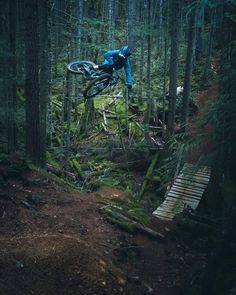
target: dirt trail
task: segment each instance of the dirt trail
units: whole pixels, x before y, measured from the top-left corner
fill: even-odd
[[[75,295],[124,294],[128,295],[157,294],[162,295],[175,294],[186,279],[186,275],[196,264],[196,260],[201,261],[205,258],[203,254],[184,246],[177,237],[174,224],[162,223],[152,219],[149,226],[168,235],[168,241],[163,244],[140,233],[129,234],[108,223],[98,210],[102,206],[96,199],[95,194],[89,194],[66,190],[63,185],[58,184],[50,178],[37,172],[31,172],[17,180],[9,180],[0,190],[0,295],[26,295],[31,294],[44,295]],[[127,193],[111,188],[103,188],[99,193],[103,195],[127,198]],[[166,231],[167,226],[170,232]]]
[[[191,119],[190,124],[190,128],[193,133],[193,137],[196,132],[196,136],[197,138],[199,132],[199,128],[195,126],[196,122],[197,120],[197,122],[201,121],[207,109],[208,103],[208,102],[213,101],[217,98],[218,92],[218,87],[219,86],[215,85],[206,90],[199,93],[195,96],[194,100],[196,104],[198,107],[198,113]],[[189,162],[194,164],[198,161],[201,156],[208,155],[212,150],[213,146],[212,144],[213,126],[205,125],[204,127],[203,125],[203,130],[201,131],[209,135],[205,137],[205,141],[199,146],[198,150],[194,150],[189,156],[188,160]]]
[[[70,191],[47,175],[31,171],[17,178],[6,179],[0,189],[0,295],[101,295],[111,295],[115,294],[136,295],[150,294],[167,295],[187,294],[185,287],[190,288],[187,283],[191,282],[191,288],[198,284],[198,280],[206,262],[206,252],[203,246],[207,238],[199,237],[197,230],[193,239],[193,233],[182,232],[177,228],[174,222],[170,223],[151,219],[149,227],[166,235],[167,239],[165,243],[152,239],[140,233],[129,234],[108,223],[98,209],[102,206],[97,200],[95,194],[89,194],[76,191]],[[200,110],[199,117],[204,111],[207,101],[217,96],[217,87],[213,87],[195,97]],[[123,198],[128,197],[127,193],[113,188],[104,187],[99,191],[99,195]],[[205,144],[189,157],[194,163],[199,155],[208,151],[209,145]],[[5,174],[7,167],[0,167],[0,176]]]

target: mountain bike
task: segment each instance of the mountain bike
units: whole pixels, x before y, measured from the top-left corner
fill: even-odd
[[[95,96],[102,92],[103,90],[109,86],[112,86],[116,84],[120,78],[116,70],[114,69],[113,68],[111,74],[100,70],[94,69],[95,63],[88,61],[84,60],[86,61],[74,61],[70,62],[67,66],[68,71],[74,74],[76,74],[83,75],[86,80],[90,81],[87,87],[83,93],[84,98],[87,99]]]

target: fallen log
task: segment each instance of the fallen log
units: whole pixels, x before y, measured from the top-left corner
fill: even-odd
[[[138,199],[140,202],[146,189],[150,181],[153,176],[153,172],[158,161],[160,157],[160,153],[161,152],[157,151],[151,162],[151,163],[148,169],[144,180],[139,193]]]
[[[73,180],[76,180],[77,179],[77,175],[73,173],[66,171],[60,170],[56,168],[51,165],[47,164],[46,167],[47,171],[52,172],[54,174],[58,176],[65,176]]]
[[[143,225],[139,223],[136,223],[136,228],[145,233],[151,237],[162,240],[163,241],[165,240],[165,236],[162,234],[155,231],[150,228]]]
[[[148,235],[149,237],[157,239],[163,241],[165,241],[165,236],[162,234],[153,230],[150,228],[124,215],[116,211],[112,210],[110,205],[106,206],[104,206],[99,209],[102,211],[103,211],[107,213],[111,216],[117,219],[122,221],[129,222],[138,230]]]

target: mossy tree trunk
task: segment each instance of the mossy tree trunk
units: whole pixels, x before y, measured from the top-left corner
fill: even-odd
[[[175,122],[176,106],[176,93],[177,85],[178,63],[178,53],[179,37],[178,26],[179,22],[180,6],[180,0],[174,1],[176,0],[171,0],[170,3],[170,29],[171,49],[169,77],[170,82],[169,85],[169,97],[168,118],[167,125],[168,133],[172,133],[174,129]]]
[[[39,16],[38,1],[24,0],[25,16],[25,86],[26,108],[26,150],[28,157],[35,165],[39,166],[43,165],[42,142],[45,137],[41,132],[46,132],[46,130],[42,130],[41,126],[40,111],[40,87],[39,80],[40,60],[40,56],[39,23]]]
[[[188,38],[187,53],[185,65],[184,87],[183,93],[182,108],[182,115],[181,126],[183,130],[186,130],[188,121],[189,110],[189,106],[191,87],[191,82],[193,65],[193,61],[195,48],[196,28],[195,29],[196,21],[196,16],[197,8],[195,3],[192,4],[195,6],[193,6],[188,18]]]

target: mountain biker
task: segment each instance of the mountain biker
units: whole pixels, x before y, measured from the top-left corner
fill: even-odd
[[[126,76],[126,84],[129,90],[130,89],[132,88],[132,80],[131,67],[129,59],[130,54],[131,56],[131,51],[129,47],[127,45],[118,50],[110,50],[104,53],[104,61],[102,65],[95,65],[93,69],[97,69],[102,70],[110,74],[112,73],[113,69],[117,70],[122,68],[123,66]]]

